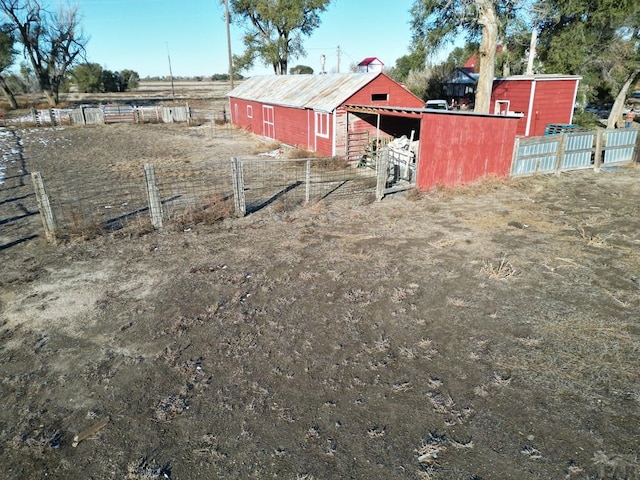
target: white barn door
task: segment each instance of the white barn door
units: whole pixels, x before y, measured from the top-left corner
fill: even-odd
[[[263,136],[271,139],[275,139],[274,107],[272,106],[262,105],[263,123]]]

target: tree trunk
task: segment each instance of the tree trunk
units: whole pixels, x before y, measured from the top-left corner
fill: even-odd
[[[17,102],[15,97],[6,83],[5,78],[0,76],[0,87],[9,104],[10,108],[14,110],[18,108]]]
[[[611,111],[607,121],[607,128],[611,129],[615,128],[618,121],[622,121],[622,117],[625,101],[630,87],[640,75],[640,70],[635,70],[630,74],[616,97]]]
[[[55,93],[48,90],[44,90],[44,94],[46,98],[48,106],[51,107],[55,107],[57,104],[57,95],[55,95]]]
[[[493,0],[475,0],[477,6],[479,11],[479,17],[478,21],[482,28],[482,38],[479,53],[479,77],[476,90],[474,111],[477,113],[489,113],[491,96],[494,78],[496,49],[497,45],[498,31],[498,23]]]

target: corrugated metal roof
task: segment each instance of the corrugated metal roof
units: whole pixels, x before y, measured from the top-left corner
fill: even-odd
[[[328,112],[332,112],[350,97],[377,77],[381,73],[369,73],[331,74],[307,75],[279,75],[251,77],[229,92],[227,96],[246,100],[298,108],[306,108]]]

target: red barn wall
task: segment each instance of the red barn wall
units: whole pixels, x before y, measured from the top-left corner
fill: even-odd
[[[572,119],[575,100],[577,80],[537,80],[534,96],[534,107],[531,113],[531,118],[529,136],[543,136],[548,123],[571,123]]]
[[[509,101],[509,111],[516,113],[522,113],[523,115],[518,123],[517,130],[517,135],[525,136],[529,109],[530,96],[533,80],[520,80],[516,81],[499,79],[494,81],[491,102],[491,113],[495,113],[494,109],[497,101],[501,100],[505,100]]]
[[[383,106],[396,106],[415,108],[420,108],[424,107],[424,101],[417,97],[408,90],[385,75],[381,74],[347,99],[343,104],[352,105]],[[372,100],[373,94],[387,94],[387,100]]]
[[[313,113],[305,109],[301,109],[279,106],[273,106],[274,110],[275,138],[289,145],[297,146],[306,149],[313,146],[314,123],[314,118]]]
[[[333,114],[329,114],[329,138],[316,137],[315,120],[314,110],[293,108],[273,105],[274,121],[274,139],[278,141],[305,149],[315,151],[321,155],[331,156],[333,149],[333,133],[334,127]],[[230,106],[233,123],[237,126],[257,135],[265,135],[263,124],[263,104],[235,98],[230,98]],[[252,106],[253,114],[251,119],[248,115],[248,106]]]
[[[543,135],[547,125],[553,123],[571,123],[572,118],[578,79],[498,79],[494,81],[491,103],[492,113],[497,100],[506,100],[510,101],[509,108],[510,112],[520,112],[524,114],[519,123],[517,131],[517,135],[538,136]],[[530,113],[530,99],[533,92],[533,99],[532,109]],[[527,125],[529,121],[529,131],[527,134]]]
[[[262,113],[261,104],[258,103],[235,98],[230,98],[230,107],[232,122],[235,125],[257,135],[262,135]],[[247,112],[247,107],[251,105],[253,112],[253,118],[249,118]]]
[[[438,185],[453,186],[472,182],[488,175],[503,177],[509,177],[512,162],[518,118],[509,116],[476,116],[468,114],[441,114],[423,113],[422,118],[420,136],[420,150],[416,186],[420,190],[427,190]]]

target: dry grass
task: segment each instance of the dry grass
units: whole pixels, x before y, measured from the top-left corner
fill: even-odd
[[[286,157],[290,159],[300,159],[313,158],[318,155],[314,152],[306,150],[299,148],[292,148],[286,152]]]
[[[489,175],[478,180],[472,183],[450,187],[449,186],[437,185],[429,192],[441,199],[449,199],[463,197],[475,197],[488,194],[510,185],[510,179],[506,178]]]
[[[252,154],[256,155],[277,150],[281,148],[281,143],[272,141],[273,142],[258,142],[252,150]]]
[[[500,280],[509,278],[516,275],[516,270],[507,259],[504,254],[499,260],[495,262],[489,261],[485,261],[483,267],[483,271],[488,272],[490,278]]]
[[[79,210],[72,210],[70,214],[71,220],[66,226],[65,232],[65,236],[72,240],[87,241],[94,239],[105,233],[105,229],[101,222],[89,217],[85,217]]]
[[[636,326],[623,319],[618,322],[605,321],[597,318],[586,318],[574,316],[564,318],[555,318],[538,325],[536,329],[536,338],[542,337],[544,347],[527,348],[528,355],[519,355],[515,352],[501,360],[503,368],[513,371],[518,371],[520,376],[526,377],[526,381],[539,383],[572,394],[581,394],[587,391],[604,391],[619,397],[640,400],[640,390],[636,387],[630,387],[637,376],[637,359],[640,355],[640,348],[635,334]],[[622,385],[629,385],[624,391],[620,390]]]
[[[338,157],[324,157],[322,158],[318,158],[314,163],[314,167],[324,170],[333,171],[346,169],[349,167],[349,163],[345,159]]]
[[[223,198],[220,194],[213,194],[204,198],[198,205],[192,206],[181,213],[172,219],[172,223],[175,228],[182,230],[186,229],[198,224],[204,224],[211,225],[224,219],[235,217],[235,206],[232,200]]]

